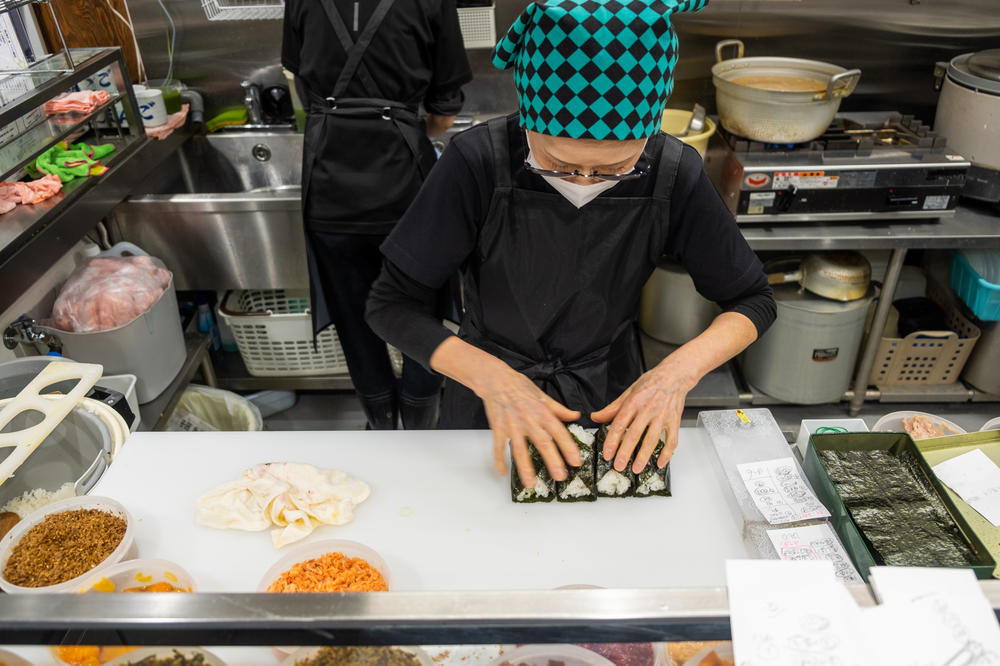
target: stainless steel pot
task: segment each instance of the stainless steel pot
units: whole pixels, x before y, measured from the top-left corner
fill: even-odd
[[[651,337],[669,344],[681,345],[703,332],[722,310],[715,303],[704,298],[697,291],[691,277],[683,267],[672,261],[665,260],[659,264],[644,287],[640,303],[639,323],[641,330]]]
[[[940,91],[934,130],[946,138],[949,150],[959,153],[973,163],[962,195],[975,199],[994,202],[1000,201],[1000,48],[974,53],[970,53],[955,57],[948,63],[938,63],[935,73]]]
[[[781,272],[768,272],[768,282],[772,285],[796,282],[809,291],[826,298],[844,302],[858,299],[864,297],[868,291],[871,280],[871,265],[864,256],[856,252],[827,252],[807,254],[793,270],[785,270],[782,263],[776,263],[775,267],[781,267]]]
[[[716,46],[716,63],[712,68],[713,82],[716,88],[716,102],[721,125],[730,132],[757,141],[780,143],[799,143],[809,141],[821,135],[829,126],[839,107],[841,99],[853,93],[862,72],[857,69],[848,70],[839,66],[819,61],[779,57],[743,57],[744,46],[741,40],[732,39],[718,42]],[[817,82],[817,90],[773,90],[741,84],[738,80],[749,76],[806,79]],[[737,46],[737,58],[725,60],[722,52],[730,46]]]

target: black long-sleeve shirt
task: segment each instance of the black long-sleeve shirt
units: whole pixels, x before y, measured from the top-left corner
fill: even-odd
[[[407,355],[428,367],[431,354],[450,334],[434,311],[437,291],[461,267],[474,250],[479,230],[485,220],[494,187],[494,160],[487,126],[479,125],[455,137],[408,210],[381,247],[386,261],[369,297],[366,319],[374,331]],[[746,315],[761,335],[775,319],[776,307],[760,262],[745,241],[731,215],[704,172],[700,156],[692,147],[684,147],[671,198],[669,231],[663,253],[681,263],[691,275],[699,292],[728,311]],[[514,186],[539,191],[553,191],[543,178],[521,168],[528,152],[515,116],[509,119],[508,131],[512,138],[510,159]],[[622,182],[599,195],[617,197],[650,196],[656,177],[655,168],[646,177]]]

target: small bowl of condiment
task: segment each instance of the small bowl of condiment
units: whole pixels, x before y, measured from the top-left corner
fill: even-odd
[[[420,648],[413,646],[326,646],[324,647],[304,647],[298,649],[281,662],[281,666],[327,666],[347,664],[379,664],[383,666],[435,666],[435,662]]]
[[[8,593],[31,593],[76,592],[88,576],[109,566],[136,556],[133,521],[124,506],[109,497],[81,496],[58,501],[35,511],[16,524],[0,541],[0,589]]]
[[[211,652],[197,647],[145,647],[118,657],[108,662],[103,666],[226,666],[224,662]]]
[[[257,592],[297,593],[302,592],[370,592],[389,591],[389,570],[384,560],[376,551],[358,542],[336,539],[328,539],[301,544],[292,548],[265,573],[258,587]],[[297,647],[277,646],[273,650],[278,659],[283,661],[296,651]]]
[[[193,578],[182,566],[168,560],[152,558],[143,558],[123,561],[100,570],[86,578],[78,591],[106,593],[121,592],[127,593],[136,592],[195,592],[196,588]]]

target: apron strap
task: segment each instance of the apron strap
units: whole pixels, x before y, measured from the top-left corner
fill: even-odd
[[[670,200],[678,171],[684,143],[677,139],[661,132],[662,142],[661,154],[657,170],[657,179],[652,196],[657,199]]]
[[[377,30],[396,0],[381,0],[355,44],[351,38],[345,23],[331,0],[320,0],[325,12],[340,41],[348,56],[347,60],[336,82],[331,96],[335,99],[342,96],[354,75],[358,75],[369,96],[377,98],[383,97],[377,85],[365,66],[361,61]]]
[[[509,152],[509,138],[507,130],[507,119],[505,115],[488,121],[488,128],[490,133],[494,159],[495,182],[496,188],[511,188],[512,184]]]

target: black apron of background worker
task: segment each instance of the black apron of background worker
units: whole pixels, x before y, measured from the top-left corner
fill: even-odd
[[[459,334],[462,339],[495,355],[534,381],[542,390],[571,409],[582,411],[583,421],[590,424],[589,414],[612,402],[640,376],[643,366],[635,322],[641,289],[652,272],[665,244],[669,225],[670,197],[680,160],[682,143],[662,134],[650,138],[644,154],[659,161],[652,197],[628,197],[600,196],[578,209],[558,193],[532,191],[512,186],[509,140],[506,117],[489,121],[496,176],[495,188],[486,219],[480,231],[476,255],[464,272],[466,310]],[[449,380],[444,387],[440,428],[488,428],[482,400],[462,385]]]
[[[391,376],[392,369],[383,343],[374,339],[361,313],[349,314],[355,302],[363,303],[378,272],[378,262],[372,262],[371,275],[361,269],[336,271],[336,265],[320,268],[323,262],[350,262],[358,249],[356,240],[341,234],[356,219],[356,234],[373,234],[370,251],[377,253],[378,235],[387,233],[406,210],[436,159],[417,108],[384,98],[362,59],[381,23],[392,7],[394,0],[381,0],[355,43],[332,0],[321,0],[321,5],[348,57],[332,91],[325,98],[310,89],[303,149],[302,192],[314,335],[334,323],[343,346],[366,349],[361,358],[346,353],[350,374],[371,426],[391,428],[396,416],[395,390],[374,392],[365,386],[380,384],[375,378]],[[441,379],[407,358],[402,383],[412,402],[435,402]],[[356,75],[368,97],[344,97],[345,90]],[[310,196],[322,188],[324,197]],[[413,427],[427,427],[432,423],[420,423]],[[316,210],[319,198],[323,210]]]

